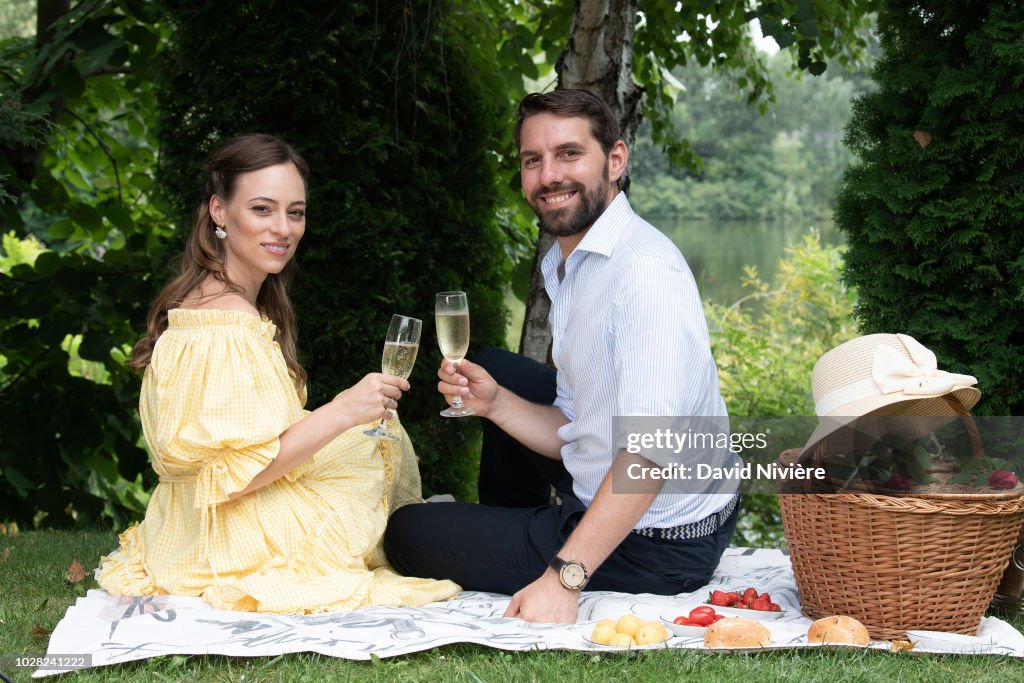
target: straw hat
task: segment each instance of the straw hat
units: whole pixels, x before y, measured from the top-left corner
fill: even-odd
[[[974,376],[951,373],[938,369],[936,355],[912,337],[902,334],[872,334],[853,339],[823,354],[812,370],[812,391],[819,423],[804,449],[805,454],[827,436],[854,423],[861,417],[897,416],[903,438],[916,439],[958,416],[948,400],[955,400],[968,411],[980,400],[980,391],[973,386],[978,383]],[[869,428],[859,424],[854,429],[878,437],[884,434],[884,420],[871,420]],[[837,453],[848,449],[848,444],[834,449],[830,442],[828,452]]]

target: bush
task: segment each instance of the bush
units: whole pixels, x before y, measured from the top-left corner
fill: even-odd
[[[293,297],[299,328],[300,357],[310,376],[310,407],[324,402],[368,372],[379,371],[383,339],[393,312],[425,320],[419,361],[411,379],[414,389],[402,403],[402,416],[418,450],[427,493],[443,491],[470,498],[475,478],[477,421],[448,420],[437,416],[445,401],[433,390],[439,359],[433,322],[434,292],[459,288],[469,292],[474,347],[503,345],[506,315],[501,292],[511,267],[496,220],[496,188],[488,147],[506,123],[503,97],[463,43],[465,39],[428,1],[391,3],[341,2],[327,14],[293,2],[194,4],[170,0],[174,29],[161,99],[162,180],[176,204],[182,236],[190,227],[199,167],[212,148],[231,135],[256,131],[280,135],[298,149],[311,165],[310,204]]]
[[[719,370],[720,388],[730,416],[761,418],[814,416],[814,408],[811,391],[811,374],[814,364],[823,353],[857,335],[851,316],[856,294],[840,281],[840,270],[844,247],[822,248],[817,233],[809,233],[800,244],[786,249],[786,257],[780,261],[778,279],[774,289],[758,277],[757,270],[748,266],[744,284],[751,294],[729,306],[710,303],[705,305],[714,356]],[[735,544],[770,547],[781,542],[781,520],[776,495],[750,495],[744,497],[742,515],[738,523]],[[784,433],[773,434],[773,443],[783,443],[783,448],[800,447],[804,443],[788,443]],[[807,434],[797,434],[792,438],[806,438]]]
[[[847,129],[847,143],[860,160],[846,172],[836,214],[837,223],[849,238],[844,278],[860,292],[856,312],[865,332],[902,332],[912,335],[936,353],[942,368],[976,376],[984,396],[976,413],[1018,415],[1024,410],[1024,231],[1024,191],[1024,81],[1021,77],[1023,19],[1017,2],[948,0],[925,4],[903,0],[889,0],[878,18],[884,56],[873,74],[881,89],[856,101],[853,119]]]
[[[0,397],[0,520],[15,520],[20,527],[93,525],[100,517],[120,527],[145,511],[144,476],[154,477],[139,438],[137,377],[124,366],[125,352],[137,338],[152,293],[143,275],[150,271],[166,226],[164,208],[150,189],[157,156],[151,130],[154,86],[148,67],[161,29],[142,3],[76,3],[54,22],[52,36],[0,40],[0,205],[0,233],[4,233],[0,269]]]

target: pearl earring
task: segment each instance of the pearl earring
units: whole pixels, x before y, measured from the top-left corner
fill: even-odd
[[[216,225],[215,229],[215,233],[216,237],[223,240],[228,236],[222,225]]]

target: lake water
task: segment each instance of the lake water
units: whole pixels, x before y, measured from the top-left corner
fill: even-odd
[[[755,265],[762,280],[773,282],[778,269],[778,261],[784,257],[786,248],[799,243],[813,229],[818,229],[822,244],[835,245],[843,243],[843,235],[827,220],[816,225],[735,221],[701,221],[670,217],[647,219],[667,235],[681,250],[693,273],[704,300],[727,304],[736,301],[747,293],[742,286],[744,265]],[[507,338],[511,349],[517,349],[523,320],[524,302],[510,290],[505,299],[512,312]],[[528,282],[530,263],[521,263],[515,274],[514,290],[524,292]]]
[[[843,243],[842,234],[828,221],[818,225],[732,221],[697,221],[674,218],[651,221],[679,247],[687,261],[705,301],[729,304],[747,294],[742,285],[745,264],[755,266],[762,280],[772,283],[777,272],[779,260],[784,257],[786,248],[800,243],[812,229],[818,229],[822,245],[835,245]]]

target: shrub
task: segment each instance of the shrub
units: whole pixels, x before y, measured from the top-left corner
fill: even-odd
[[[141,275],[150,271],[166,226],[164,208],[150,189],[157,156],[151,130],[154,86],[147,64],[155,52],[160,27],[144,3],[73,3],[42,36],[0,40],[0,204],[0,232],[3,236],[0,258],[0,380],[0,520],[14,520],[20,527],[90,525],[101,518],[120,527],[145,512],[144,476],[153,476],[139,441],[138,380],[124,365],[125,351],[137,339],[152,292]]]
[[[1024,408],[1024,232],[1019,228],[1024,221],[1024,99],[1021,40],[1024,22],[1017,3],[1002,1],[971,2],[948,0],[925,4],[903,0],[890,0],[878,17],[883,56],[873,75],[880,90],[857,99],[846,141],[859,160],[846,172],[835,216],[849,243],[844,278],[860,292],[856,313],[865,332],[902,332],[912,335],[936,353],[943,368],[976,376],[984,396],[976,410],[980,415],[1020,414]]]
[[[207,3],[168,2],[174,26],[161,101],[162,180],[176,204],[182,234],[190,226],[200,165],[211,149],[228,136],[255,131],[280,135],[298,149],[311,165],[310,204],[293,297],[299,328],[300,357],[310,376],[310,408],[324,402],[368,372],[379,371],[383,339],[393,312],[425,319],[419,361],[411,379],[414,389],[402,403],[402,417],[417,447],[427,493],[445,491],[469,498],[475,479],[477,421],[441,419],[442,397],[433,390],[439,359],[433,322],[434,292],[455,289],[468,291],[472,318],[472,343],[476,348],[503,345],[506,314],[501,291],[511,267],[495,217],[496,189],[488,148],[504,122],[503,96],[464,49],[463,37],[430,2],[412,0],[394,3],[342,2],[325,14],[295,2]]]
[[[811,391],[811,372],[816,361],[826,351],[856,335],[852,317],[855,293],[840,281],[840,271],[844,247],[822,247],[817,233],[809,233],[801,244],[786,248],[786,257],[780,260],[777,282],[774,288],[760,278],[754,268],[748,266],[744,282],[751,294],[729,306],[711,303],[705,305],[713,351],[718,366],[721,391],[730,416],[762,418],[814,416],[814,409]],[[741,545],[770,546],[781,542],[781,520],[776,496],[771,495],[745,495],[735,542]],[[786,443],[787,437],[779,432],[773,440],[785,448],[800,447],[804,443]],[[793,438],[807,438],[797,428]]]

